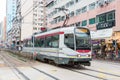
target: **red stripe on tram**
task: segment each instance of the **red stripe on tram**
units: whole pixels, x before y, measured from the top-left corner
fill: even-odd
[[[38,38],[42,38],[50,36],[52,36],[60,34],[64,34],[64,32],[55,32],[57,33],[52,33],[39,36],[36,37]]]
[[[91,51],[89,50],[75,50],[78,52],[83,53],[87,53]]]

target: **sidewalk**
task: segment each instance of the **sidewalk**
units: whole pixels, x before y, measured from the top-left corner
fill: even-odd
[[[104,58],[106,59],[102,58],[93,58],[93,60],[101,61],[108,62],[120,63],[120,59],[110,59]]]

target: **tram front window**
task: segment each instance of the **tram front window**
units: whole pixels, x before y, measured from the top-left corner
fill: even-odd
[[[72,34],[65,34],[65,38],[64,42],[66,46],[72,49],[74,49],[74,35]]]
[[[85,50],[90,50],[91,49],[91,45],[90,41],[91,39],[89,34],[85,33],[80,33],[82,34],[76,34],[75,38],[76,40],[76,50],[82,49]]]

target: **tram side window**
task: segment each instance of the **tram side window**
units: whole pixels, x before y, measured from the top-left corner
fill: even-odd
[[[55,35],[57,36],[52,36],[52,41],[51,41],[53,49],[54,48],[58,48],[59,46],[59,35]]]
[[[46,44],[46,47],[49,47],[47,48],[52,47],[51,40],[53,38],[49,37],[46,37],[46,42],[45,40]]]
[[[51,36],[46,38],[46,47],[51,48],[58,48],[59,46],[59,35],[54,35],[56,36]]]
[[[64,42],[66,46],[72,49],[74,49],[74,35],[72,34],[65,34],[64,38]]]
[[[43,38],[36,38],[34,44],[35,47],[45,47],[45,39]]]
[[[36,39],[35,40],[34,46],[36,47],[40,47],[40,38]]]
[[[39,47],[45,47],[45,39],[43,38],[40,39]]]

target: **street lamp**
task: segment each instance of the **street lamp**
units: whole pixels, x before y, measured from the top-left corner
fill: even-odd
[[[62,11],[63,11],[64,15],[65,13],[66,19],[65,18],[64,22],[62,26],[62,27],[66,27],[69,19],[69,15],[64,11],[68,11],[68,9],[64,8],[54,8]]]

